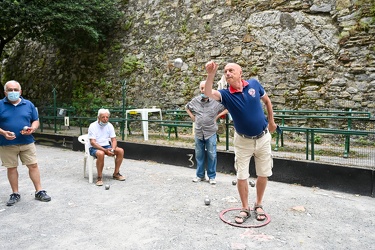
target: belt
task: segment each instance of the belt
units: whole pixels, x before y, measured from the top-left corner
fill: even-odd
[[[236,131],[236,133],[240,136],[244,138],[251,139],[259,139],[263,137],[264,135],[268,133],[268,128],[267,128],[264,130],[259,134],[255,136],[249,136],[242,134],[241,134]]]

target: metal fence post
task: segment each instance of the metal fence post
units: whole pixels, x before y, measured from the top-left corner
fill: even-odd
[[[122,79],[124,80],[120,80],[121,85],[122,89],[122,114],[123,122],[121,122],[121,129],[122,140],[124,140],[125,134],[124,130],[125,131],[124,127],[126,123],[124,122],[126,117],[125,116],[126,96],[126,79]]]
[[[54,132],[57,133],[57,123],[56,125],[57,120],[56,118],[57,114],[56,99],[56,89],[54,86],[53,90],[53,94],[54,104],[53,108],[54,112],[53,110],[54,122]]]

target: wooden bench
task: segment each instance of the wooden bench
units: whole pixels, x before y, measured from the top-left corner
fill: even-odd
[[[175,135],[175,137],[178,138],[178,127],[185,128],[192,128],[193,126],[193,122],[191,121],[189,116],[185,110],[182,110],[178,109],[176,110],[167,110],[163,112],[163,118],[167,118],[160,122],[160,126],[167,127],[168,129],[168,139],[170,139],[170,135],[173,128]]]
[[[279,124],[280,128],[284,131],[300,133],[304,133],[306,141],[306,161],[309,157],[309,146],[311,149],[311,160],[315,160],[315,151],[314,153],[315,146],[316,134],[326,134],[341,135],[345,137],[344,150],[343,157],[346,158],[349,156],[350,148],[350,137],[355,135],[358,136],[367,136],[375,133],[375,132],[369,131],[362,129],[353,129],[353,122],[366,122],[371,120],[371,113],[367,112],[355,111],[350,110],[346,111],[339,111],[335,110],[331,111],[303,110],[274,110],[274,114],[275,122]],[[284,138],[283,133],[276,135],[276,144],[274,149],[276,152],[279,148],[279,138],[281,141],[281,147],[284,147]],[[341,122],[341,127],[334,128],[330,127],[335,122]],[[322,126],[321,122],[328,124],[327,127]]]

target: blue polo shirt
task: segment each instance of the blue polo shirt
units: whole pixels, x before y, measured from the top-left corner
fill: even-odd
[[[235,129],[238,133],[243,134],[249,136],[254,136],[258,135],[268,126],[268,122],[262,107],[261,98],[266,94],[264,89],[259,82],[255,79],[251,79],[247,81],[243,81],[243,88],[242,92],[237,92],[230,88],[228,89],[222,89],[218,91],[221,93],[221,103],[227,108],[233,119]]]
[[[6,97],[0,101],[0,128],[6,131],[11,131],[15,133],[16,138],[13,140],[7,140],[4,136],[0,136],[0,146],[28,144],[35,142],[33,135],[21,135],[20,131],[22,130],[24,126],[31,126],[32,122],[38,119],[38,113],[33,103],[21,97],[21,101],[16,105],[14,105],[8,101]]]

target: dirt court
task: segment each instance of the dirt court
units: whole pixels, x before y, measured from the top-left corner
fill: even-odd
[[[236,187],[232,185],[233,175],[217,173],[217,185],[211,186],[207,182],[195,183],[191,181],[195,174],[195,169],[144,161],[124,160],[121,173],[127,177],[126,182],[112,181],[113,161],[107,159],[104,174],[104,184],[110,184],[110,190],[87,183],[88,179],[83,177],[83,152],[78,152],[45,146],[37,145],[39,163],[42,179],[42,184],[52,198],[51,202],[45,203],[34,200],[34,191],[25,166],[19,167],[19,173],[21,201],[12,207],[5,206],[11,192],[4,167],[0,168],[0,217],[2,228],[0,232],[0,246],[4,249],[160,249],[327,249],[374,249],[375,235],[375,202],[374,198],[275,182],[271,180],[268,185],[264,201],[264,209],[271,219],[269,224],[263,227],[247,228],[234,227],[222,221],[219,215],[225,210],[241,207]],[[236,213],[229,211],[223,218],[232,221]],[[250,187],[250,202],[254,200],[255,188]],[[247,225],[259,226],[252,216]],[[205,205],[204,200],[207,195],[211,201],[210,205]],[[279,171],[275,165],[273,171]]]

